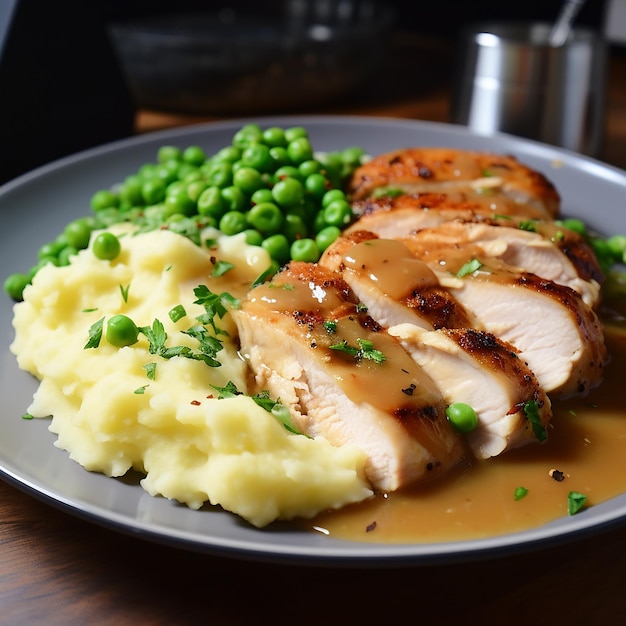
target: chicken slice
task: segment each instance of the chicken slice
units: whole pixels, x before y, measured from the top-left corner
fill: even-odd
[[[467,434],[468,444],[477,458],[484,459],[496,456],[512,448],[545,438],[545,429],[551,418],[551,402],[532,372],[518,357],[513,348],[503,343],[491,334],[471,329],[443,329],[435,331],[427,331],[409,323],[389,328],[389,333],[399,338],[404,346],[418,364],[427,371],[441,391],[448,404],[460,402],[470,405],[475,411],[479,420],[478,427]]]
[[[293,419],[301,430],[311,436],[323,436],[334,445],[357,444],[366,454],[365,474],[374,488],[385,493],[413,483],[434,479],[459,462],[463,455],[463,443],[446,419],[444,399],[435,384],[404,350],[398,340],[390,335],[361,310],[358,300],[338,274],[316,265],[293,262],[272,280],[251,290],[235,317],[239,332],[242,353],[249,363],[260,389],[266,389],[290,409]]]
[[[472,250],[467,247],[456,249],[444,244],[436,245],[409,238],[403,241],[416,256],[427,263],[438,277],[440,282],[478,322],[479,327],[514,346],[547,392],[555,395],[566,396],[585,392],[600,383],[607,357],[602,326],[595,312],[571,289],[531,273],[518,271],[498,259],[484,255],[478,246]]]
[[[551,216],[542,209],[526,204],[516,202],[502,194],[491,192],[487,193],[476,189],[462,190],[448,190],[444,193],[404,193],[392,196],[370,197],[352,202],[353,211],[358,218],[356,222],[351,228],[362,230],[370,230],[382,236],[395,236],[382,229],[392,229],[391,233],[401,230],[403,234],[424,228],[436,226],[446,221],[461,219],[470,221],[485,220],[513,217],[530,220],[552,220]]]
[[[366,231],[356,231],[339,238],[325,251],[319,263],[325,267],[341,273],[344,279],[375,320],[386,327],[406,322],[415,324],[425,329],[472,326],[474,322],[463,308],[439,282],[438,278],[428,265],[414,256],[402,241],[379,238],[374,234]]]
[[[431,244],[453,246],[458,249],[468,246],[478,246],[484,254],[496,257],[521,271],[532,273],[570,288],[580,294],[586,304],[594,308],[599,304],[602,273],[588,245],[577,234],[570,231],[566,240],[565,235],[555,240],[537,231],[541,229],[540,223],[533,222],[523,225],[530,230],[492,223],[457,221],[452,221],[436,227],[421,230],[411,235],[414,239],[427,245]],[[542,230],[549,232],[553,231],[544,225]]]
[[[521,204],[528,204],[545,212],[545,217],[556,217],[559,211],[560,197],[553,184],[542,174],[520,163],[515,157],[441,147],[422,147],[404,149],[380,155],[358,168],[349,181],[348,191],[353,200],[360,200],[371,195],[375,189],[386,187],[398,188],[411,193],[434,192],[488,188]]]

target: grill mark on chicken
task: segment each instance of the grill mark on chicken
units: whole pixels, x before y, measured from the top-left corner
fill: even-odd
[[[419,481],[431,480],[459,462],[463,454],[462,442],[446,421],[444,401],[437,387],[423,370],[416,365],[397,340],[359,307],[359,301],[339,275],[317,265],[293,262],[273,278],[272,283],[259,286],[249,292],[235,318],[239,331],[242,355],[248,360],[260,389],[266,388],[290,408],[295,423],[310,436],[322,435],[335,445],[354,442],[367,456],[366,475],[376,490],[389,491]],[[344,344],[350,348],[358,348],[361,339],[367,341],[385,357],[381,363],[330,346]],[[324,322],[332,322],[333,328],[329,330]],[[405,389],[413,389],[415,393],[407,394]]]

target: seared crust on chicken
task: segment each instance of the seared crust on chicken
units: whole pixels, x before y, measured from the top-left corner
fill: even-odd
[[[348,187],[348,192],[355,201],[369,197],[376,188],[390,187],[402,189],[410,193],[435,192],[486,188],[497,189],[498,193],[520,204],[527,204],[544,211],[546,216],[556,217],[559,211],[560,197],[553,184],[542,174],[520,163],[516,157],[448,148],[422,147],[403,149],[380,155],[360,167],[354,172]]]

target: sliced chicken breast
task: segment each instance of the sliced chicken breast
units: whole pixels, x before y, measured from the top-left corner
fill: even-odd
[[[410,324],[402,324],[389,329],[390,334],[396,336],[418,364],[427,371],[442,392],[448,404],[466,403],[474,409],[478,418],[478,427],[467,434],[468,444],[477,458],[484,459],[496,456],[510,449],[545,437],[545,428],[551,420],[551,402],[532,372],[518,357],[514,349],[499,340],[491,334],[471,329],[443,329],[435,331],[427,331]]]
[[[583,242],[562,248],[559,243],[564,236],[557,242],[539,232],[496,224],[489,224],[482,222],[452,221],[436,227],[420,230],[412,235],[414,239],[429,244],[452,246],[458,249],[477,246],[483,254],[496,257],[519,270],[532,273],[560,284],[569,287],[581,295],[586,304],[595,308],[600,302],[600,285],[602,274],[597,263],[592,278],[584,279],[581,274],[586,276],[591,272],[589,260],[593,255],[587,245]],[[532,222],[526,227],[536,229],[540,227]],[[569,241],[574,240],[575,233],[570,233]]]
[[[482,255],[478,248],[471,251],[465,247],[456,249],[444,244],[436,245],[409,238],[404,241],[411,251],[433,269],[439,280],[472,316],[478,321],[479,327],[513,345],[536,376],[543,388],[550,394],[564,396],[583,393],[600,382],[607,357],[602,326],[595,312],[571,289],[530,273],[517,271],[498,259]]]
[[[293,262],[272,280],[251,290],[235,317],[239,332],[242,353],[249,363],[260,389],[267,389],[289,408],[298,427],[310,436],[323,436],[335,445],[350,443],[358,445],[367,455],[365,472],[374,489],[385,492],[438,477],[460,461],[463,455],[463,444],[445,417],[445,402],[438,388],[429,377],[408,355],[399,342],[364,312],[358,300],[338,274],[313,264]]]
[[[545,212],[546,217],[556,217],[559,211],[560,197],[553,184],[542,174],[520,163],[515,157],[449,148],[422,147],[404,149],[380,155],[357,169],[349,182],[348,190],[354,201],[369,197],[376,188],[392,187],[411,193],[433,192],[444,193],[455,190],[489,189],[507,197],[520,204],[528,204]]]
[[[336,240],[325,252],[320,260],[320,265],[341,273],[344,279],[375,320],[385,327],[405,322],[415,324],[425,329],[472,326],[474,322],[463,308],[439,282],[438,278],[428,265],[414,256],[402,241],[379,238],[371,232],[356,231]]]

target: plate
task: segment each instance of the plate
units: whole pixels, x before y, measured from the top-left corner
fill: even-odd
[[[0,396],[3,402],[0,417],[0,477],[52,505],[93,522],[146,539],[211,554],[266,561],[326,565],[393,566],[476,559],[572,539],[626,519],[626,495],[528,531],[486,539],[428,544],[377,544],[341,541],[278,524],[259,531],[235,516],[220,510],[194,511],[164,499],[151,497],[134,481],[112,479],[86,471],[53,445],[55,436],[48,431],[48,420],[21,420],[38,383],[19,369],[8,347],[13,338],[11,301],[0,293]],[[543,172],[554,182],[562,196],[563,213],[585,219],[591,227],[608,234],[626,231],[624,200],[626,196],[626,172],[565,150],[509,136],[476,135],[459,126],[394,119],[339,116],[307,116],[247,119],[191,126],[138,136],[77,154],[33,171],[0,188],[0,209],[3,225],[0,265],[6,276],[34,265],[38,248],[58,234],[67,222],[88,213],[92,192],[119,182],[141,165],[154,160],[158,147],[164,144],[202,145],[209,155],[230,142],[232,136],[243,124],[253,120],[264,126],[306,126],[316,150],[328,151],[354,145],[362,147],[373,154],[416,145],[445,146],[513,154],[530,166]]]

